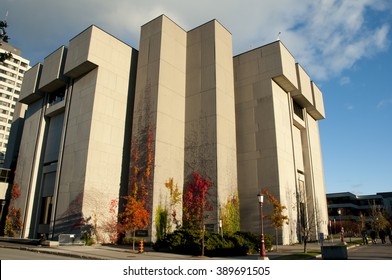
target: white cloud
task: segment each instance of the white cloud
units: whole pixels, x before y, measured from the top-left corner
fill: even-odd
[[[348,104],[347,106],[346,104],[346,109],[349,111],[351,111],[355,109],[354,105],[350,104]]]
[[[379,102],[377,106],[378,109],[389,106],[392,106],[392,98],[388,99],[384,99]]]
[[[134,47],[138,48],[140,26],[164,13],[187,31],[212,19],[217,19],[232,33],[234,54],[245,52],[251,47],[257,47],[275,40],[278,32],[282,32],[280,38],[313,79],[325,80],[338,75],[344,70],[350,68],[359,60],[388,49],[392,6],[389,0],[357,0],[353,1],[337,0],[304,0],[300,1],[286,0],[265,1],[255,0],[242,1],[230,0],[203,0],[195,1],[173,0],[162,1],[154,0],[133,1],[125,0],[110,1],[96,0],[71,0],[65,1],[41,0],[30,1],[26,0],[3,0],[2,9],[9,10],[8,24],[12,42],[33,60],[42,60],[45,56],[92,24],[96,24]],[[378,16],[374,22],[369,16],[369,12],[386,17]]]
[[[307,48],[297,49],[294,50],[300,63],[303,62],[308,68],[313,77],[317,79],[327,79],[333,76],[338,75],[344,70],[350,68],[360,59],[367,57],[384,50],[388,47],[389,43],[388,35],[389,31],[389,24],[381,22],[379,26],[372,26],[368,23],[369,19],[365,18],[378,1],[325,1],[318,1],[310,11],[310,15],[303,19],[304,23],[301,27],[292,30],[292,36],[289,43],[301,37],[308,44]],[[319,10],[315,7],[320,4]]]
[[[345,85],[351,83],[351,81],[350,77],[345,76],[341,78],[339,83],[341,84],[339,85]]]

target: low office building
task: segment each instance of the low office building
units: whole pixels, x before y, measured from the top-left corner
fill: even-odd
[[[21,209],[23,220],[22,237],[36,237],[43,233],[54,239],[60,234],[77,233],[81,231],[81,221],[102,225],[111,218],[109,213],[110,203],[129,192],[130,184],[134,183],[134,171],[149,175],[140,183],[148,186],[148,207],[151,212],[149,227],[144,231],[151,240],[156,239],[155,215],[160,208],[172,207],[166,182],[172,178],[182,193],[190,181],[193,173],[197,172],[213,184],[207,196],[211,206],[206,213],[206,229],[220,231],[227,223],[223,208],[229,203],[239,199],[240,229],[260,233],[260,220],[257,194],[265,187],[287,208],[285,214],[290,217],[280,233],[280,243],[288,244],[300,241],[304,225],[312,227],[314,238],[319,232],[327,233],[327,212],[318,126],[317,122],[324,118],[322,93],[281,42],[277,41],[232,58],[232,35],[215,19],[188,32],[163,15],[142,26],[138,51],[93,25],[71,40],[68,47],[63,46],[45,58],[43,64],[37,64],[27,73],[22,89],[20,102],[28,105],[15,180],[22,193],[15,205]],[[175,206],[176,218],[181,221],[181,204]],[[267,232],[273,234],[275,230],[265,221]],[[140,147],[147,144],[143,153]],[[265,212],[272,211],[268,205]]]
[[[330,223],[330,231],[335,233],[337,228],[341,226],[350,227],[351,230],[357,233],[362,230],[374,227],[378,220],[380,214],[382,214],[387,220],[392,221],[392,192],[384,192],[367,195],[358,195],[348,192],[342,192],[340,193],[330,193],[326,195],[327,198],[328,212]]]

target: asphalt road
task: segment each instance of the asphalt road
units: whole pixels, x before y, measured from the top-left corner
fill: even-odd
[[[351,260],[392,260],[392,243],[387,243],[389,244],[370,244],[366,246],[361,246],[353,248],[351,248],[348,252],[348,259]]]

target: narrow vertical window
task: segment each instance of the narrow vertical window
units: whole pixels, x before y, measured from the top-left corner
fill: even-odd
[[[303,108],[295,101],[293,99],[293,106],[294,112],[297,116],[303,120],[304,120],[303,112]]]
[[[40,224],[49,224],[52,210],[52,197],[44,197],[42,198],[41,209]]]

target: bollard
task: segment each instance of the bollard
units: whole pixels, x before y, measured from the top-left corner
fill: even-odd
[[[137,252],[141,253],[144,253],[144,244],[143,240],[140,240],[139,247],[139,251]]]

